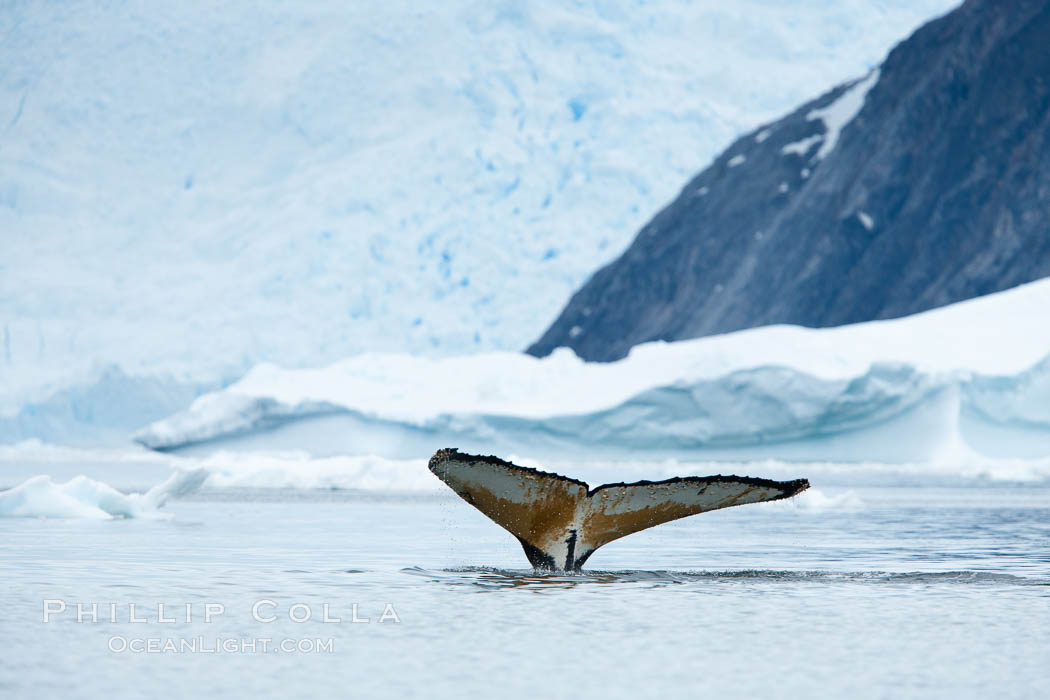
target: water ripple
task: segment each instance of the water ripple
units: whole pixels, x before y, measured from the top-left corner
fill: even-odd
[[[402,569],[400,573],[452,586],[472,586],[484,589],[525,588],[554,589],[599,584],[631,584],[652,587],[675,585],[714,583],[730,584],[734,583],[843,584],[1050,586],[1050,580],[1018,576],[1009,574],[970,570],[897,572],[874,571],[856,572],[771,570],[687,571],[654,570],[563,572],[553,573],[484,567],[467,567],[437,570],[410,567]]]

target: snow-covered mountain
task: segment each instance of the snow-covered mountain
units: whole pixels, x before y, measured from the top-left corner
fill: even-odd
[[[136,438],[149,447],[210,453],[219,450],[299,450],[315,455],[377,455],[402,459],[427,457],[437,446],[454,445],[471,452],[508,451],[549,458],[632,456],[719,459],[777,459],[961,463],[1050,457],[1050,324],[1043,322],[1050,303],[1050,279],[901,319],[827,329],[772,326],[694,340],[636,346],[625,359],[610,363],[585,363],[565,348],[543,359],[507,352],[439,359],[371,353],[318,369],[286,369],[263,364],[226,389],[200,397],[187,410],[143,429]]]
[[[619,254],[642,223],[736,135],[774,117],[815,90],[865,72],[917,24],[954,6],[954,0],[810,2],[585,3],[445,2],[428,6],[400,1],[352,3],[140,2],[7,3],[0,15],[0,405],[9,440],[77,422],[121,428],[168,413],[193,394],[265,360],[291,366],[325,364],[361,351],[401,351],[434,355],[525,347],[592,270]],[[110,390],[141,379],[139,409],[103,418],[88,396]]]
[[[1050,3],[1045,0],[968,0],[962,7],[922,27],[894,49],[876,71],[834,89],[736,140],[708,167],[687,183],[677,198],[650,221],[622,256],[594,274],[530,351],[540,355],[565,345],[589,361],[622,358],[631,346],[653,340],[677,340],[777,323],[821,327],[903,316],[1050,276],[1050,81]]]

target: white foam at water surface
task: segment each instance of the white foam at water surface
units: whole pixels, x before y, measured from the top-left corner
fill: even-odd
[[[811,488],[796,496],[787,499],[759,504],[759,506],[790,509],[805,513],[842,512],[854,512],[863,510],[865,504],[854,491],[849,490],[828,496],[823,490]]]

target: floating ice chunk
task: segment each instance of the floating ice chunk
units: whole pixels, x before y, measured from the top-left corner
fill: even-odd
[[[730,159],[727,163],[728,167],[736,167],[740,165],[746,161],[746,156],[739,154]]]
[[[56,483],[47,475],[36,476],[9,490],[0,492],[0,517],[88,518],[105,519],[117,517],[132,518],[163,519],[172,517],[158,510],[169,498],[184,495],[198,489],[208,475],[204,469],[185,470],[176,470],[170,478],[142,494],[137,493],[125,494],[102,482],[83,476],[78,476],[65,483]]]
[[[873,230],[874,224],[874,220],[870,215],[863,211],[858,211],[857,216],[861,224],[869,231]]]
[[[771,134],[771,129],[764,129],[755,135],[755,142],[760,143],[764,142]]]
[[[807,120],[813,120],[820,119],[824,122],[826,129],[825,139],[815,157],[819,160],[827,156],[835,147],[841,130],[857,116],[864,104],[867,93],[877,83],[880,73],[879,69],[875,68],[864,78],[841,94],[839,98],[829,105],[823,108],[812,110],[807,116]]]

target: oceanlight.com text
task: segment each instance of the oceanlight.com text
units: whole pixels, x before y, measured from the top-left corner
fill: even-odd
[[[184,638],[166,637],[129,637],[122,635],[114,635],[109,638],[107,645],[109,651],[115,653],[146,654],[240,654],[275,653],[292,654],[334,653],[334,638],[285,638],[281,639],[265,638],[208,638],[201,636]]]

